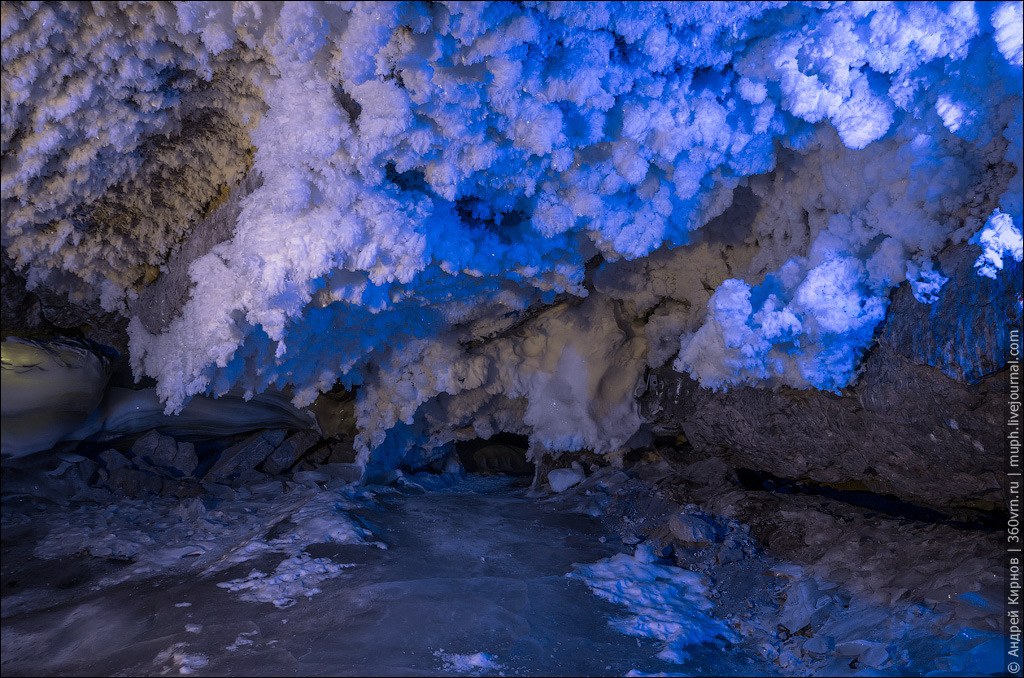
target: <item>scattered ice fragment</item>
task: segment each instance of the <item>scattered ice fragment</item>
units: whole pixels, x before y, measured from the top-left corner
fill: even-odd
[[[599,597],[625,606],[631,615],[609,620],[614,628],[629,635],[654,638],[663,641],[664,645],[658,657],[670,662],[681,663],[688,657],[682,648],[720,638],[735,642],[739,637],[722,622],[712,617],[710,612],[714,605],[706,596],[707,588],[701,581],[698,574],[677,567],[652,564],[656,557],[645,543],[637,547],[635,556],[619,554],[590,565],[577,564],[568,576],[585,582]]]
[[[442,660],[444,670],[448,672],[472,675],[480,675],[485,671],[501,671],[504,667],[495,661],[494,655],[481,652],[468,654],[446,653],[442,650],[434,651],[434,656]]]
[[[548,482],[553,492],[560,493],[580,483],[586,478],[582,468],[578,462],[573,462],[571,468],[557,469],[550,471],[548,475]]]
[[[243,647],[251,645],[255,642],[248,636],[254,636],[258,634],[258,631],[247,631],[239,633],[234,642],[230,645],[225,647],[226,650],[233,652]]]
[[[827,642],[824,638],[816,636],[807,640],[803,643],[802,648],[805,652],[809,652],[819,654],[824,654],[829,652],[829,647]]]
[[[322,591],[317,585],[329,579],[339,576],[344,569],[353,566],[352,564],[337,564],[326,558],[314,558],[303,552],[298,556],[287,558],[280,563],[271,575],[254,569],[245,577],[217,584],[217,586],[236,592],[243,591],[242,599],[253,602],[270,602],[280,609],[285,609],[294,605],[298,596],[310,597]]]
[[[154,659],[153,665],[162,669],[161,674],[177,668],[179,675],[190,675],[196,670],[205,667],[209,662],[208,658],[202,654],[185,652],[187,644],[183,642],[179,642],[160,652]]]

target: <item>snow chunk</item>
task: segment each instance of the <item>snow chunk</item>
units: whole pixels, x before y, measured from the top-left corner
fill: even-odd
[[[1021,67],[1024,63],[1024,15],[1021,2],[1008,1],[1000,4],[993,13],[991,17],[992,24],[995,31],[995,40],[1000,52],[1012,66]]]
[[[1020,226],[1016,224],[1009,214],[1004,213],[997,209],[989,219],[984,228],[972,237],[970,242],[982,247],[983,251],[976,261],[974,265],[978,270],[979,275],[995,279],[998,272],[1004,268],[1004,257],[1009,257],[1020,263],[1024,257],[1024,245],[1022,245],[1022,231]]]
[[[153,661],[153,666],[164,669],[160,672],[165,674],[175,668],[180,675],[192,675],[195,671],[206,667],[209,663],[209,659],[203,654],[187,652],[188,643],[178,642],[157,654]]]
[[[555,469],[549,472],[547,480],[553,492],[560,493],[578,484],[584,480],[585,476],[581,465],[577,462],[573,462],[571,468],[559,469]]]
[[[334,563],[328,558],[314,558],[305,553],[284,559],[270,575],[254,569],[247,576],[225,582],[216,585],[233,592],[243,592],[241,599],[254,602],[270,602],[280,609],[285,609],[296,604],[298,596],[310,597],[322,591],[318,585],[327,580],[337,577],[347,568],[354,565]]]
[[[719,637],[732,641],[739,639],[725,624],[709,614],[714,605],[706,596],[707,589],[698,574],[672,566],[653,564],[654,557],[647,545],[639,545],[634,556],[619,554],[590,565],[574,565],[575,571],[566,576],[583,581],[601,598],[625,606],[631,615],[611,620],[611,624],[620,631],[629,635],[655,638],[664,642],[664,648],[657,656],[667,661],[682,663],[688,657],[684,651],[685,646],[711,641]]]

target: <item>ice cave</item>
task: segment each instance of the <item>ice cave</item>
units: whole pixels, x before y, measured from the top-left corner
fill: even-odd
[[[2,1],[2,675],[451,676],[1021,676],[1024,607],[1021,444],[1022,188],[1022,2],[988,2],[26,2]]]

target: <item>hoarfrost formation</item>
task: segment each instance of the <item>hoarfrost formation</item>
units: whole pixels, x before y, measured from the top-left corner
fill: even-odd
[[[357,410],[363,464],[393,467],[417,454],[428,458],[454,437],[483,437],[500,430],[529,433],[537,452],[588,449],[612,454],[626,446],[642,424],[635,401],[647,368],[671,364],[713,389],[750,385],[838,390],[856,382],[862,356],[883,319],[892,289],[907,280],[920,304],[936,300],[947,280],[935,256],[945,247],[969,241],[981,247],[977,273],[994,278],[1021,257],[1022,73],[1021,4],[553,3],[195,3],[3,4],[3,248],[30,283],[130,317],[131,358],[136,374],[154,376],[168,411],[179,411],[192,395],[291,387],[300,407],[335,385],[360,386]],[[155,298],[178,300],[162,310]]]

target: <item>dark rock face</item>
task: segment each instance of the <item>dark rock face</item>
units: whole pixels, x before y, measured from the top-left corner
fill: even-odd
[[[169,436],[162,436],[153,429],[138,439],[132,449],[133,454],[151,465],[167,468],[177,475],[190,476],[198,466],[198,458],[192,443],[184,442],[177,442]]]
[[[215,463],[205,476],[205,480],[215,480],[244,472],[253,469],[267,458],[284,440],[286,436],[286,431],[278,429],[268,429],[253,434],[244,440],[224,450]]]
[[[230,238],[233,234],[236,221],[241,211],[241,201],[263,184],[262,178],[258,173],[250,172],[232,188],[225,202],[196,224],[169,258],[162,274],[153,282],[140,290],[137,298],[131,304],[131,312],[139,318],[148,331],[155,333],[162,332],[178,314],[189,298],[192,285],[188,270],[191,262],[210,251],[216,245]]]
[[[32,291],[28,290],[25,279],[15,269],[5,251],[0,258],[0,324],[4,338],[11,335],[25,337],[57,335],[64,336],[85,337],[99,344],[114,348],[118,356],[113,362],[111,373],[117,376],[117,381],[123,383],[124,379],[120,375],[129,372],[127,328],[128,320],[115,313],[105,312],[96,305],[80,304],[69,300],[67,295],[39,287]]]
[[[778,392],[752,388],[740,388],[718,394],[702,388],[687,376],[665,369],[661,375],[661,411],[655,415],[655,425],[661,433],[682,429],[699,452],[722,457],[730,466],[768,471],[776,475],[834,484],[859,483],[872,491],[934,504],[993,503],[1001,502],[1002,442],[999,434],[1004,400],[999,373],[973,387],[951,380],[934,368],[902,361],[897,381],[867,380],[851,393],[839,396],[829,393],[783,389]],[[879,406],[901,401],[899,408]],[[880,368],[869,363],[869,375]]]
[[[81,334],[98,343],[113,347],[123,356],[127,356],[127,320],[115,313],[104,312],[99,306],[70,301],[66,294],[39,287],[31,291],[27,289],[26,281],[15,269],[5,251],[0,259],[0,279],[2,286],[0,297],[0,317],[4,335],[29,336],[39,333],[68,334]]]
[[[319,440],[318,434],[310,430],[302,430],[294,433],[285,440],[264,460],[259,468],[264,472],[274,475],[282,473],[293,465],[299,457]]]
[[[995,280],[979,276],[973,266],[981,250],[972,244],[947,248],[938,257],[942,273],[950,279],[941,290],[941,298],[933,304],[922,304],[915,300],[908,285],[901,285],[894,293],[879,343],[912,362],[936,367],[954,380],[973,383],[1000,369],[1006,364],[1010,330],[1021,323],[1019,296],[1022,290],[1022,264],[1006,257],[1006,267]]]
[[[994,281],[978,276],[972,268],[978,248],[964,246],[948,249],[942,260],[947,282],[941,300],[932,305],[918,304],[905,283],[897,290],[875,348],[866,359],[865,371],[858,384],[840,394],[783,388],[777,391],[745,387],[717,393],[700,387],[694,380],[667,367],[655,371],[641,400],[642,411],[656,435],[683,432],[698,453],[723,457],[730,466],[762,470],[788,478],[807,478],[822,483],[853,486],[934,505],[992,508],[1002,503],[1003,459],[1002,421],[1008,383],[1003,369],[1008,355],[1009,330],[1020,324],[1020,263]]]
[[[4,333],[19,331],[43,330],[49,328],[49,324],[44,317],[41,303],[37,296],[26,289],[25,281],[15,273],[8,255],[4,251],[0,261],[0,286],[2,290],[0,297],[0,316]]]

